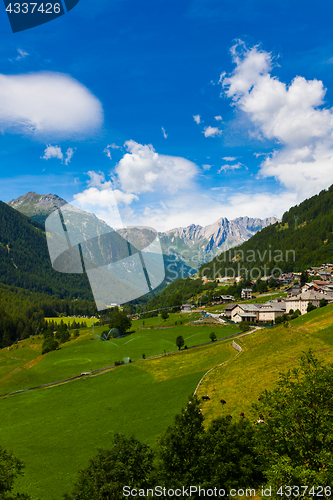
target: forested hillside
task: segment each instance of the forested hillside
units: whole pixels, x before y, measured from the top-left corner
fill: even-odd
[[[57,272],[52,268],[47,247],[45,231],[43,226],[11,208],[6,204],[0,201],[0,281],[6,284],[23,288],[36,292],[46,293],[61,298],[77,298],[93,300],[89,283],[85,274],[65,274]]]
[[[83,300],[57,299],[44,294],[31,292],[26,290],[0,283],[0,348],[11,345],[13,342],[27,338],[31,335],[35,335],[43,332],[47,327],[44,317],[57,317],[59,314],[80,316],[96,314],[96,307],[94,302]]]
[[[258,232],[249,240],[238,247],[221,254],[210,262],[200,267],[199,274],[215,279],[220,276],[231,275],[233,269],[236,275],[245,273],[244,269],[250,270],[256,268],[256,272],[250,277],[256,279],[260,271],[262,276],[270,274],[274,268],[279,268],[283,272],[300,271],[312,266],[333,261],[333,185],[330,188],[292,208],[284,214],[281,223],[276,223]]]

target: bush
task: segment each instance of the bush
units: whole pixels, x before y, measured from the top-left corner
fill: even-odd
[[[310,301],[307,307],[307,312],[310,312],[316,309],[316,305],[315,307]]]
[[[58,341],[53,338],[49,337],[46,339],[45,339],[42,345],[42,354],[44,354],[52,351],[57,349],[59,346],[59,345]]]
[[[165,321],[169,316],[168,312],[166,311],[168,310],[163,310],[161,313],[161,318]]]

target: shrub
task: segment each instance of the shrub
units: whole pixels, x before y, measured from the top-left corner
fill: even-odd
[[[57,349],[59,346],[59,345],[58,341],[53,338],[49,337],[46,339],[45,339],[42,345],[42,354],[44,354],[52,351]]]

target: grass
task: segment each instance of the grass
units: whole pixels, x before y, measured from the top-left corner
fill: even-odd
[[[296,366],[301,355],[310,348],[314,350],[317,356],[326,362],[333,362],[333,304],[321,309],[317,309],[290,322],[290,327],[279,326],[271,329],[262,329],[248,336],[243,336],[236,341],[244,350],[234,361],[211,371],[204,380],[198,393],[200,395],[207,394],[211,395],[211,400],[203,402],[207,424],[218,415],[221,409],[220,399],[224,398],[227,402],[224,408],[225,412],[237,417],[242,412],[251,419],[257,419],[256,415],[252,408],[252,403],[256,402],[262,391],[273,388],[281,372]]]
[[[62,320],[64,322],[63,323],[69,325],[73,323],[74,321],[78,323],[86,323],[87,327],[91,327],[93,324],[93,322],[97,322],[99,320],[93,318],[63,317],[51,317],[45,319],[50,322],[53,321],[58,324],[60,324]]]
[[[217,363],[235,356],[235,352],[230,346],[230,342],[217,342],[191,350],[165,356],[159,359],[147,360],[119,367],[105,374],[81,379],[67,384],[13,396],[0,400],[1,414],[1,444],[6,448],[11,450],[26,463],[26,476],[17,482],[17,491],[25,491],[42,500],[58,500],[65,492],[70,490],[78,470],[86,466],[99,447],[107,448],[111,444],[113,433],[119,432],[129,435],[133,434],[141,440],[154,445],[156,439],[173,421],[174,416],[187,403],[188,397],[193,391],[204,373]]]
[[[93,335],[91,329],[80,329],[80,338],[61,345],[61,349],[42,356],[41,351],[42,338],[32,338],[0,351],[0,394],[33,387],[50,382],[58,381],[81,374],[81,373],[113,365],[117,361],[121,361],[129,357],[132,361],[141,359],[143,354],[148,357],[177,350],[175,342],[178,335],[182,335],[188,347],[210,341],[209,336],[212,331],[220,338],[239,332],[239,327],[231,325],[221,326],[208,326],[174,325],[174,320],[170,319],[169,325],[167,321],[161,323],[161,326],[170,326],[170,328],[157,329],[158,323],[153,320],[157,318],[150,318],[152,330],[144,320],[147,327],[138,328],[142,325],[142,320],[132,323],[135,328],[128,336],[104,342],[100,341],[100,335],[106,327],[96,327]]]
[[[158,436],[172,423],[174,416],[186,404],[188,395],[193,392],[202,376],[211,368],[216,367],[207,374],[199,388],[198,396],[208,394],[211,400],[201,402],[206,424],[219,415],[229,413],[236,417],[243,411],[251,419],[257,418],[251,406],[265,388],[272,390],[280,373],[297,365],[299,356],[311,347],[324,362],[333,362],[333,304],[291,321],[289,329],[282,326],[259,330],[255,333],[236,338],[244,351],[238,355],[230,339],[175,353],[122,366],[100,375],[86,377],[70,383],[0,399],[2,445],[26,462],[26,476],[18,481],[17,488],[43,500],[59,500],[63,493],[70,490],[78,470],[86,465],[99,447],[108,448],[116,431],[129,435],[134,434],[138,439],[153,444]],[[175,349],[174,342],[178,333],[187,339],[188,345],[208,340],[208,333],[214,330],[225,334],[236,331],[238,327],[198,327],[187,325],[173,325],[180,315],[173,315],[161,326],[174,326],[160,331],[158,317],[134,322],[135,328],[132,335],[111,341],[116,345],[98,340],[91,341],[91,329],[82,332],[79,338],[64,345],[62,349],[44,356],[39,355],[40,339],[29,339],[11,350],[5,349],[0,352],[1,385],[10,380],[12,385],[18,387],[30,377],[29,381],[60,377],[72,371],[76,373],[98,365],[107,366],[106,360],[127,355],[137,359],[145,352],[146,356],[163,351],[166,341],[173,342],[170,348]],[[222,398],[228,402],[223,408],[220,402]],[[191,315],[181,315],[189,321]],[[224,366],[216,366],[229,360]],[[145,330],[139,326],[149,326]]]

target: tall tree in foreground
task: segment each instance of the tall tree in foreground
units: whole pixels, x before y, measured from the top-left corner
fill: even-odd
[[[192,396],[187,405],[175,419],[174,424],[168,428],[160,440],[158,449],[160,461],[159,480],[167,487],[178,488],[184,485],[195,485],[209,491],[215,487],[219,490],[224,490],[226,495],[231,488],[255,488],[263,483],[262,465],[255,449],[254,427],[245,417],[234,422],[230,415],[219,417],[213,420],[209,428],[205,430],[200,406],[200,402],[196,396]],[[192,493],[191,499],[202,499],[204,494],[197,492]]]
[[[153,462],[154,454],[148,445],[141,443],[133,437],[129,438],[119,434],[115,434],[112,448],[108,450],[99,450],[98,455],[91,459],[87,468],[80,471],[78,476],[78,480],[72,493],[64,496],[65,500],[122,500],[125,498],[123,492],[123,487],[128,486],[131,488],[147,488],[149,485],[149,481],[153,468]]]
[[[258,450],[262,455],[266,466],[265,474],[272,489],[272,495],[278,498],[283,498],[289,492],[283,489],[290,484],[299,488],[300,495],[305,499],[314,497],[321,492],[316,487],[333,485],[333,365],[322,366],[309,350],[301,359],[300,367],[281,375],[276,389],[272,391],[267,391],[261,396],[260,403],[254,406],[264,422],[257,426],[257,434]],[[291,494],[297,493],[296,488]],[[323,490],[322,495],[327,496]]]

